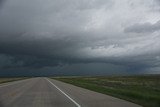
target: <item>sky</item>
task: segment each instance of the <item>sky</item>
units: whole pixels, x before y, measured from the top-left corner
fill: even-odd
[[[112,75],[135,74],[160,74],[160,4],[160,0],[0,0],[0,76],[16,76],[31,75],[29,76],[40,75],[44,76],[53,75]]]

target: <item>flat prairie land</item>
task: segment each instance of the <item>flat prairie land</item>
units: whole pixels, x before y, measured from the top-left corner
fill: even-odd
[[[8,82],[9,82],[20,80],[28,78],[26,77],[9,77],[11,78],[0,77],[0,84]]]
[[[136,103],[145,107],[160,107],[160,75],[145,75],[141,76],[103,76],[85,77],[59,77],[53,78],[67,83],[68,83],[81,87],[94,91],[109,95]]]

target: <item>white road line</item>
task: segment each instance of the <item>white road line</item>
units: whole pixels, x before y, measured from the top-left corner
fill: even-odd
[[[74,103],[77,107],[81,107],[78,103],[69,96],[58,87],[49,80],[46,78],[45,79],[50,83],[57,89],[62,93]]]

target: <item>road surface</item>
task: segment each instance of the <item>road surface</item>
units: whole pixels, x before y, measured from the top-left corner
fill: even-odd
[[[12,82],[0,85],[0,107],[142,107],[140,106],[135,104],[127,101],[116,98],[106,95],[95,92],[85,89],[78,87],[65,83],[55,80],[47,78],[43,78],[37,77],[39,78],[34,78],[17,81]]]

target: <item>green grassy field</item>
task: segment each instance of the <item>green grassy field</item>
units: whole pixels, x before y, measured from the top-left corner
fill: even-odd
[[[2,78],[1,76],[0,80],[0,84],[8,82],[9,82],[20,80],[28,78],[26,77],[19,77],[7,78]]]
[[[113,96],[130,101],[136,103],[145,107],[160,107],[160,75],[150,75],[146,76],[119,76],[101,77],[61,77],[53,78],[64,82],[65,82],[81,87],[98,92],[109,95]]]

